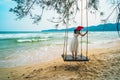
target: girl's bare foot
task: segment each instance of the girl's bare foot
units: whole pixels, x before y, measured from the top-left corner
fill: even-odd
[[[77,60],[77,56],[75,56],[75,60]]]
[[[76,57],[72,56],[73,59]]]

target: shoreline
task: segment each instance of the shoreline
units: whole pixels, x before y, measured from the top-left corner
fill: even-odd
[[[27,51],[30,53],[22,53],[22,55],[25,60],[22,59],[22,56],[19,60],[21,59],[27,63],[19,62],[21,63],[12,62],[11,65],[6,65],[2,66],[1,64],[0,68],[13,68],[23,66],[32,65],[36,64],[40,64],[44,63],[49,62],[56,59],[57,58],[61,58],[61,57],[63,50],[63,45],[61,44],[54,44],[56,45],[51,45],[45,46],[39,49],[36,49],[36,48],[31,51],[33,52]],[[90,52],[92,49],[97,49],[108,48],[116,45],[116,42],[118,42],[118,40],[114,41],[112,41],[105,43],[90,44],[88,44],[88,48]],[[83,44],[83,53],[85,56],[86,50],[85,52],[86,48],[86,44]],[[6,56],[6,60],[9,60],[15,57],[16,59],[16,56],[10,57],[12,56],[8,56],[7,58]],[[71,54],[69,47],[68,45],[68,54],[72,55]],[[80,53],[80,51],[78,51],[78,56]],[[42,52],[44,53],[37,53],[39,52],[43,51]],[[89,55],[93,54],[94,53],[90,53]],[[108,43],[112,43],[111,45]],[[47,48],[46,49],[46,50],[43,49]],[[36,53],[36,54],[34,53],[35,51]],[[27,56],[26,58],[24,57]],[[32,60],[27,60],[30,59]],[[104,44],[106,45],[103,45]],[[80,50],[80,47],[79,48]]]
[[[120,59],[120,41],[116,41],[111,43],[111,42],[106,45],[107,44],[101,45],[100,49],[99,47],[95,48],[95,46],[90,49],[89,51],[90,55],[89,54],[90,61],[86,62],[64,62],[60,55],[60,57],[55,59],[51,61],[34,64],[31,64],[23,66],[16,67],[10,68],[0,68],[0,79],[3,80],[39,80],[37,79],[44,80],[64,80],[62,79],[67,80],[99,80],[103,79],[110,80],[115,80],[113,79],[119,80],[120,78]]]
[[[1,37],[0,44],[1,42],[0,51],[1,52],[0,59],[0,67],[13,67],[25,65],[29,64],[33,64],[45,62],[52,60],[54,60],[56,58],[61,58],[61,54],[63,53],[64,33],[53,33],[55,34],[50,33],[44,34],[45,33],[37,34],[39,33],[31,34],[25,34],[21,33],[19,34],[7,34],[1,35]],[[98,33],[90,32],[89,36],[89,40],[88,45],[89,45],[89,49],[96,48],[107,48],[101,44],[106,44],[106,45],[110,43],[114,43],[115,41],[120,40],[120,38],[118,38],[118,34],[115,32],[110,33],[112,32],[101,33],[103,32]],[[85,50],[86,46],[86,37],[84,37],[82,43],[83,41],[83,51]],[[73,37],[73,33],[70,33],[68,37],[71,38],[68,41],[68,42],[71,42],[71,39]],[[68,45],[68,53],[72,54],[71,53],[69,47]],[[23,40],[23,42],[16,42],[19,40]],[[42,41],[36,41],[39,39],[43,39]],[[35,40],[35,42],[31,42],[31,40]],[[79,47],[79,51],[78,55],[80,53],[80,49]],[[80,36],[79,38],[79,43],[80,41]],[[47,39],[47,40],[44,41],[44,39]],[[2,38],[4,39],[6,40],[2,40]],[[61,36],[56,36],[59,35]],[[24,41],[25,38],[25,43]],[[79,46],[80,48],[80,43]],[[29,41],[30,39],[30,43]],[[67,43],[69,44],[71,43]]]

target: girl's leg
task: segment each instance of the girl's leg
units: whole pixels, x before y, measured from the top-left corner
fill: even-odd
[[[75,58],[77,58],[77,51],[75,51]]]
[[[74,51],[72,51],[72,56],[74,59]]]

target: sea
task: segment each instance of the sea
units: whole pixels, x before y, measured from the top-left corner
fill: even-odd
[[[35,64],[37,63],[49,61],[61,56],[59,49],[58,52],[55,52],[56,48],[55,46],[58,45],[62,45],[64,44],[65,34],[64,32],[0,32],[0,68],[7,68],[19,66],[23,66],[29,64]],[[120,37],[119,37],[117,32],[115,31],[105,31],[103,32],[89,32],[88,35],[88,44],[102,44],[114,41],[120,40]],[[68,44],[70,44],[70,40],[71,40],[73,36],[73,32],[69,32],[68,35]],[[87,37],[86,36],[82,38],[82,41],[85,45],[86,43]],[[79,40],[81,40],[81,37],[79,37]],[[86,32],[81,32],[84,33]]]

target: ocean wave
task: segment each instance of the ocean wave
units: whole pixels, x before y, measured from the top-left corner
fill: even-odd
[[[18,43],[31,42],[36,42],[43,41],[47,41],[49,39],[18,39],[17,41]]]
[[[47,38],[51,39],[56,38],[60,38],[64,36],[60,34],[51,34],[37,33],[20,33],[18,34],[0,34],[0,39],[15,39],[28,38],[44,38],[42,39]],[[59,36],[60,35],[62,36]]]

